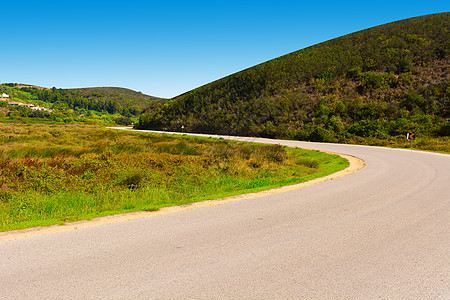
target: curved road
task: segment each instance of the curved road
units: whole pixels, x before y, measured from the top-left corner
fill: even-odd
[[[340,299],[450,299],[450,155],[361,146],[244,138],[232,138],[337,152],[355,156],[365,160],[366,166],[358,172],[341,178],[294,191],[194,210],[108,225],[5,242],[0,243],[0,299],[34,299],[121,298],[183,298],[253,298]]]

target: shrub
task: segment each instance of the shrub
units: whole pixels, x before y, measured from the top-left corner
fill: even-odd
[[[334,135],[331,131],[328,130],[318,126],[315,126],[315,127],[309,136],[309,140],[315,142],[332,142],[335,140]]]
[[[283,162],[286,158],[287,154],[285,149],[280,145],[270,145],[262,148],[265,158],[273,162],[279,162],[277,163]]]
[[[133,121],[128,117],[122,117],[124,116],[120,117],[116,119],[115,118],[115,123],[119,125],[126,125],[124,126],[132,125],[133,123]]]
[[[447,123],[443,124],[436,133],[440,136],[450,136],[450,121],[447,121]]]
[[[370,72],[365,72],[362,76],[363,85],[365,90],[367,91],[371,91],[376,89],[385,87],[389,86],[394,87],[397,85],[397,81],[396,77],[391,74],[387,73],[374,72],[368,71]]]
[[[316,169],[319,168],[320,164],[320,162],[314,159],[308,158],[300,158],[298,162],[300,164],[307,167]]]
[[[361,121],[350,126],[350,127],[347,132],[363,137],[378,137],[383,136],[387,134],[387,130],[384,125],[385,125],[382,121],[376,120],[361,120]]]
[[[125,177],[124,179],[119,182],[119,185],[122,186],[126,187],[129,189],[136,189],[140,187],[145,177],[143,174],[139,173],[135,173]]]

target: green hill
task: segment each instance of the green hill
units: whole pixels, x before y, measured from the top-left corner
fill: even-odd
[[[137,129],[158,129],[180,131],[183,125],[185,131],[196,132],[271,137],[330,142],[363,142],[368,139],[387,140],[413,131],[420,136],[449,136],[450,131],[449,40],[449,27],[450,13],[442,13],[408,19],[379,26],[344,36],[294,52],[221,79],[168,100],[154,101],[140,118]]]
[[[136,106],[142,109],[146,108],[152,102],[161,98],[159,98],[148,95],[132,90],[124,88],[116,87],[93,87],[89,88],[84,88],[68,89],[66,90],[74,94],[80,94],[84,97],[89,98],[93,98],[105,101],[109,99],[115,100],[121,105],[125,107]]]
[[[116,87],[97,87],[87,88],[65,89],[52,88],[52,89],[32,85],[13,83],[6,83],[0,86],[0,90],[11,94],[16,100],[31,101],[40,101],[48,104],[49,106],[64,107],[71,109],[78,109],[91,110],[101,112],[107,112],[113,114],[117,113],[125,115],[139,115],[143,109],[149,106],[153,101],[162,99],[128,89]]]

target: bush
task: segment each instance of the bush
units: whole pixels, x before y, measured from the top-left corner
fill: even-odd
[[[265,158],[269,160],[270,161],[279,163],[284,161],[286,159],[287,155],[286,150],[280,145],[269,145],[262,148]]]
[[[136,174],[132,174],[126,177],[121,181],[119,183],[120,186],[123,186],[133,190],[138,188],[140,187],[145,176],[139,173],[134,173]]]
[[[397,80],[392,74],[375,72],[369,72],[371,71],[364,73],[362,76],[362,80],[364,85],[364,89],[367,91],[371,91],[379,88],[388,87],[386,86],[395,87],[397,84]]]
[[[334,135],[332,132],[321,127],[315,126],[315,127],[309,136],[309,140],[315,142],[331,142],[335,141]]]
[[[447,121],[447,123],[442,125],[437,132],[438,135],[441,136],[450,136],[450,121]]]
[[[320,162],[314,159],[310,158],[300,158],[298,162],[300,164],[310,168],[316,169],[320,167]]]
[[[361,120],[361,121],[350,126],[348,130],[348,132],[356,135],[362,137],[381,137],[387,135],[387,130],[384,125],[385,125],[382,121],[376,120]]]
[[[132,125],[133,123],[133,121],[128,117],[122,117],[124,116],[117,118],[115,121],[116,124],[121,125],[126,125],[124,126]]]

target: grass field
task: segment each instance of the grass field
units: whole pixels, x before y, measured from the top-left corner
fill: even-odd
[[[338,156],[309,150],[286,148],[279,145],[265,145],[237,142],[218,139],[185,137],[111,130],[92,125],[0,124],[0,231],[55,224],[113,214],[145,210],[157,210],[162,207],[178,205],[262,190],[301,182],[333,173],[348,166],[348,161]]]

